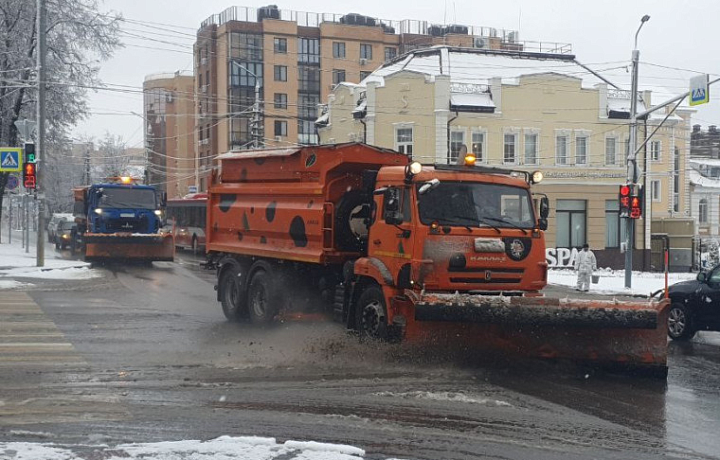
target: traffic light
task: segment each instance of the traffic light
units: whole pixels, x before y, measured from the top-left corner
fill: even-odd
[[[33,143],[25,143],[24,146],[24,157],[26,162],[31,163],[36,163],[36,157],[35,144]]]
[[[36,163],[25,162],[23,166],[23,184],[26,189],[36,189]]]
[[[631,195],[630,200],[630,218],[634,219],[638,219],[642,217],[643,197],[643,188],[637,187],[634,194]]]
[[[633,186],[630,184],[626,185],[621,185],[619,188],[619,217],[624,218],[630,217],[631,211],[631,198],[633,190]]]

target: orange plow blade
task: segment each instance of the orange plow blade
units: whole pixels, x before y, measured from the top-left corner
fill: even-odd
[[[397,312],[406,317],[405,338],[411,342],[430,342],[477,348],[479,353],[490,350],[512,356],[566,360],[613,369],[663,377],[667,376],[667,315],[669,304],[668,300],[637,302],[603,301],[533,297],[514,297],[449,294],[428,294],[414,297],[408,307],[415,311],[413,315],[402,314],[411,312],[398,304]]]
[[[89,261],[129,260],[140,261],[174,261],[174,242],[171,234],[123,234],[85,234],[85,259]]]

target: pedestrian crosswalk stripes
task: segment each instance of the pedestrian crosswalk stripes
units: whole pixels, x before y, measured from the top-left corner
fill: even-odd
[[[15,367],[22,366],[66,366],[70,365],[81,366],[87,365],[86,361],[79,355],[73,346],[65,337],[55,324],[32,299],[27,293],[15,291],[5,291],[0,298],[0,368],[11,366]]]

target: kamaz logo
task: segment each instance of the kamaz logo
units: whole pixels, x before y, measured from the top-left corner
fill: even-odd
[[[131,223],[128,222],[128,223],[123,224],[121,227],[121,228],[130,229],[133,227]]]

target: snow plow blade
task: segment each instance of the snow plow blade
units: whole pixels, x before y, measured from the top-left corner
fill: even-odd
[[[523,357],[567,360],[609,369],[664,378],[667,374],[667,313],[670,305],[668,300],[628,302],[549,298],[543,297],[520,297],[448,294],[428,294],[414,298],[414,321],[407,321],[406,338],[410,340],[457,341],[470,347]]]
[[[85,260],[92,261],[128,260],[133,261],[174,261],[174,242],[171,234],[122,234],[85,234]]]

